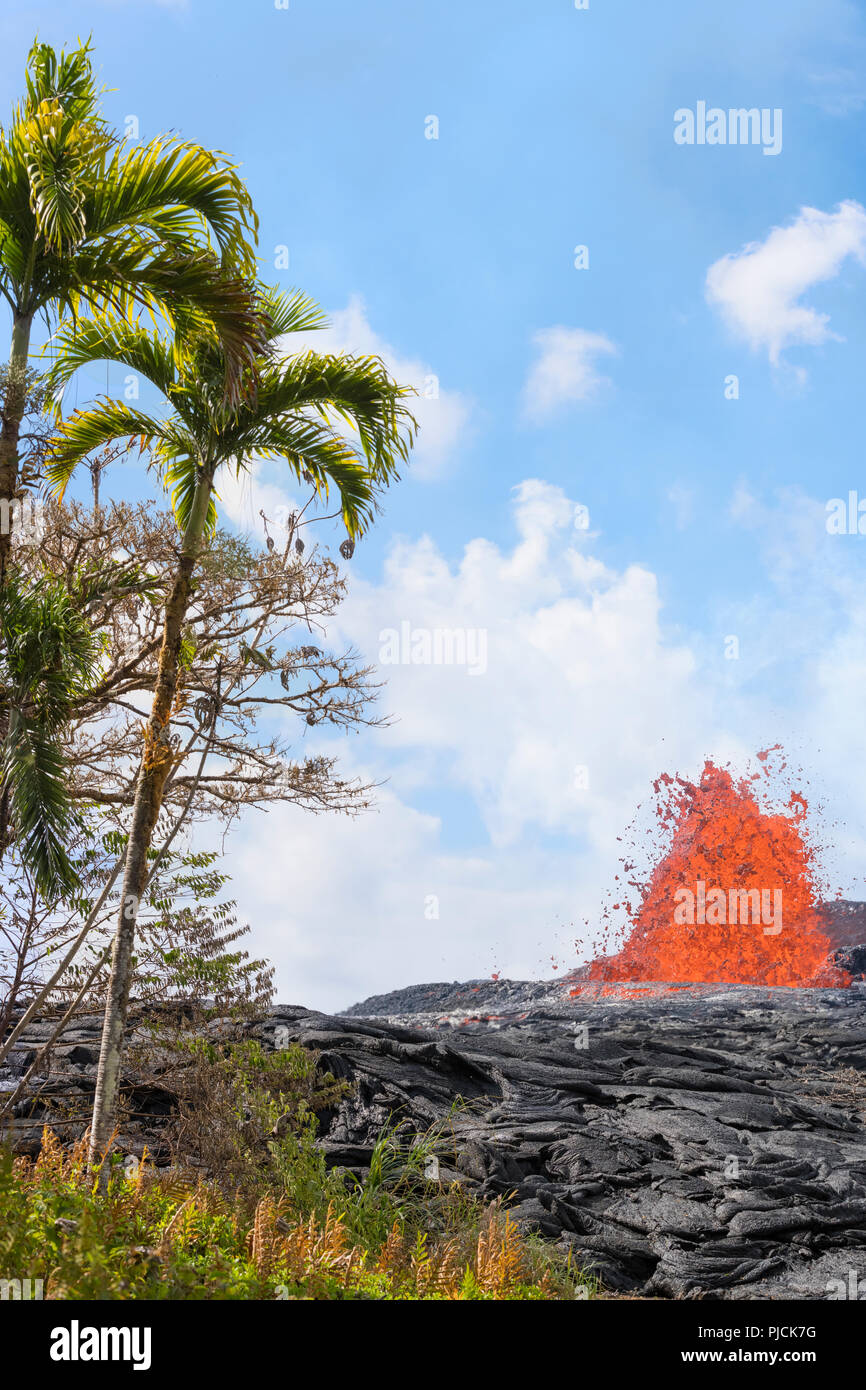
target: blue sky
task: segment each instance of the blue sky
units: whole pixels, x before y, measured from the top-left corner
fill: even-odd
[[[569,0],[450,0],[408,6],[393,0],[295,0],[283,11],[269,0],[67,0],[18,6],[0,18],[0,105],[13,101],[33,34],[59,45],[91,31],[113,120],[137,116],[142,139],[170,128],[239,160],[261,216],[262,276],[302,287],[334,314],[340,344],[375,347],[418,379],[436,374],[441,398],[426,404],[418,459],[353,562],[354,590],[338,632],[375,660],[380,630],[404,619],[487,629],[491,664],[485,675],[401,667],[386,695],[399,731],[351,742],[350,763],[390,779],[381,812],[366,826],[308,828],[287,814],[238,833],[232,867],[240,903],[278,964],[282,994],[329,1006],[414,978],[487,972],[544,973],[551,954],[573,963],[571,922],[591,913],[616,864],[616,835],[659,770],[695,770],[705,752],[742,758],[781,738],[842,823],[829,862],[838,888],[864,897],[862,819],[865,537],[826,535],[825,501],[866,486],[862,463],[866,201],[862,163],[866,46],[863,7],[836,0],[732,1],[722,7],[598,0],[578,11]],[[675,144],[674,112],[697,105],[782,110],[782,149]],[[311,866],[292,905],[262,886],[263,864],[284,840]],[[349,914],[339,966],[321,939]],[[228,516],[242,526],[254,494],[226,496]],[[585,793],[566,792],[576,763],[591,769]],[[110,483],[126,495],[149,484],[132,474]],[[589,528],[574,530],[575,503],[589,508]],[[280,487],[279,471],[267,469],[252,486]],[[277,246],[289,247],[290,270],[273,269]],[[440,917],[425,917],[419,902],[441,897]],[[574,268],[575,246],[589,247],[589,269]],[[729,374],[739,377],[739,399],[724,397]],[[739,659],[724,658],[728,636],[739,638]],[[438,117],[438,139],[424,138],[427,117]]]

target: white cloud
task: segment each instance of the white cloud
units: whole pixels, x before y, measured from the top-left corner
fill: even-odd
[[[357,574],[328,641],[355,645],[365,660],[377,662],[384,629],[484,630],[487,643],[487,670],[473,676],[461,665],[383,665],[382,712],[397,716],[390,729],[363,734],[364,767],[349,767],[376,780],[388,777],[379,813],[348,821],[279,811],[244,828],[232,844],[233,890],[255,928],[255,944],[278,964],[280,997],[335,1009],[365,994],[431,978],[467,978],[497,970],[520,977],[551,975],[551,956],[571,967],[585,917],[597,921],[599,906],[620,867],[618,839],[658,774],[666,770],[698,771],[704,754],[742,757],[746,749],[718,728],[712,691],[688,647],[664,638],[656,578],[641,565],[612,570],[590,553],[592,538],[574,526],[574,505],[559,488],[531,478],[514,490],[515,543],[505,550],[482,537],[469,541],[458,564],[450,564],[429,536],[393,542],[380,583],[365,582]],[[418,804],[438,806],[445,795],[449,821],[414,809]],[[423,915],[428,894],[439,897],[439,919]],[[547,837],[563,837],[568,844],[551,849]],[[342,759],[358,743],[336,745]]]
[[[538,356],[530,371],[524,390],[524,411],[527,418],[537,423],[543,423],[560,408],[571,403],[588,401],[609,383],[609,379],[598,373],[596,358],[617,354],[617,348],[606,335],[577,328],[555,326],[537,332],[532,339],[538,350]]]
[[[408,405],[420,428],[410,464],[411,475],[423,479],[438,477],[446,472],[457,451],[466,440],[471,428],[472,403],[464,394],[440,386],[435,368],[422,358],[404,354],[393,347],[373,329],[368,320],[362,298],[354,294],[346,307],[329,315],[330,328],[308,335],[295,335],[286,339],[286,345],[294,353],[300,345],[324,352],[380,356],[395,379],[402,384],[414,387],[420,395],[409,399]]]
[[[259,460],[238,475],[226,466],[220,469],[216,478],[216,490],[219,496],[218,511],[221,518],[225,517],[241,530],[258,536],[260,543],[264,538],[261,510],[272,524],[269,529],[279,543],[279,531],[275,524],[289,509],[300,510],[306,500],[294,486],[292,477],[284,467],[281,474],[286,484],[270,482],[265,475],[266,471],[280,475],[280,464],[264,464]]]
[[[339,754],[346,774],[383,782],[378,812],[350,820],[280,809],[247,822],[231,843],[232,888],[254,929],[254,946],[277,964],[279,998],[334,1010],[370,993],[428,980],[481,976],[550,977],[553,959],[567,969],[580,959],[572,943],[589,940],[628,844],[619,841],[661,771],[696,775],[707,755],[744,769],[757,750],[781,742],[829,809],[832,887],[864,896],[866,789],[858,762],[860,698],[866,669],[866,568],[851,565],[861,538],[827,535],[823,502],[789,490],[769,504],[743,484],[731,502],[731,523],[746,529],[770,580],[757,595],[724,608],[703,632],[673,639],[664,632],[657,578],[641,564],[614,569],[593,555],[593,536],[574,527],[574,506],[560,488],[532,478],[514,490],[515,541],[507,548],[477,536],[451,564],[429,536],[393,541],[378,583],[353,575],[349,596],[327,640],[355,645],[365,661],[378,662],[383,629],[484,629],[487,641],[487,670],[475,676],[459,665],[403,664],[383,666],[382,712],[397,717],[392,727],[327,746]],[[721,634],[738,634],[741,659],[727,662]],[[431,896],[438,898],[438,918],[424,915]]]
[[[866,263],[866,210],[856,201],[845,201],[832,214],[805,206],[790,226],[773,228],[764,242],[749,243],[740,252],[726,255],[709,267],[706,279],[706,298],[718,310],[729,327],[755,349],[765,349],[775,366],[786,348],[797,345],[819,345],[840,337],[829,328],[829,316],[799,302],[802,296],[814,286],[836,277],[848,256]]]
[[[458,666],[389,665],[387,703],[401,721],[384,736],[387,748],[423,749],[444,759],[448,779],[471,794],[494,844],[514,844],[531,825],[603,840],[622,816],[622,796],[633,797],[657,763],[659,736],[685,726],[671,708],[674,694],[691,678],[692,662],[687,649],[666,647],[659,629],[659,601],[655,577],[640,565],[613,572],[589,553],[572,522],[575,509],[560,488],[532,479],[515,489],[515,519],[519,540],[509,553],[480,538],[467,543],[460,565],[452,569],[429,537],[393,544],[381,586],[355,581],[340,624],[362,651],[376,654],[381,632],[407,622],[415,629],[480,630],[486,633],[487,670],[474,677]],[[591,796],[574,788],[575,766],[589,766]],[[634,671],[644,672],[638,690]]]
[[[490,976],[495,970],[520,977],[551,975],[551,955],[572,964],[574,931],[556,930],[558,912],[574,897],[574,870],[556,855],[527,850],[518,857],[490,851],[451,853],[442,847],[440,820],[416,811],[386,788],[379,793],[379,810],[359,820],[311,817],[291,808],[281,808],[232,842],[232,888],[254,928],[254,948],[277,966],[277,998],[334,1011],[371,994],[421,981]]]

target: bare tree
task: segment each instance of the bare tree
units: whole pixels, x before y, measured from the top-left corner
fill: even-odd
[[[180,679],[171,722],[172,772],[165,792],[164,821],[195,791],[188,815],[194,820],[215,815],[229,825],[245,807],[287,802],[315,811],[360,812],[370,806],[373,786],[340,777],[336,755],[319,751],[304,754],[303,745],[314,728],[349,731],[386,724],[374,709],[379,686],[372,667],[361,665],[356,652],[327,650],[327,629],[345,595],[345,578],[336,562],[314,545],[302,558],[295,549],[296,533],[290,525],[280,548],[262,549],[218,531],[201,557],[199,578],[183,633]],[[95,512],[79,506],[47,506],[40,549],[32,561],[73,582],[84,557],[97,568],[111,558],[119,574],[111,593],[93,605],[90,621],[103,638],[106,653],[101,676],[80,703],[70,734],[73,797],[79,802],[114,808],[131,805],[140,754],[142,721],[146,718],[157,676],[164,596],[176,557],[177,531],[171,513],[113,502]],[[196,761],[206,741],[209,745],[206,769],[200,772]],[[128,567],[129,585],[122,583],[123,566]],[[288,719],[294,727],[294,737],[284,731]]]
[[[313,544],[303,555],[297,543],[305,523],[301,515],[289,519],[279,548],[263,518],[265,549],[218,531],[205,551],[183,638],[181,674],[171,727],[172,762],[157,830],[167,851],[183,830],[216,817],[228,830],[244,809],[289,802],[311,811],[356,814],[370,806],[374,787],[341,777],[335,754],[302,749],[315,727],[347,731],[386,723],[374,713],[378,686],[353,651],[328,652],[325,633],[345,594],[345,577],[337,563]],[[0,1047],[1,1062],[37,1008],[67,1003],[103,956],[106,928],[119,903],[118,875],[135,787],[142,732],[157,675],[162,605],[176,560],[177,532],[173,517],[150,506],[113,503],[101,508],[45,503],[40,547],[19,553],[22,567],[50,571],[75,591],[84,571],[112,566],[113,581],[88,608],[89,621],[104,645],[101,673],[78,706],[68,739],[72,796],[90,827],[101,826],[100,850],[75,858],[84,887],[74,900],[46,905],[26,876],[7,876],[6,891],[17,895],[18,911],[6,919],[6,1023],[11,1022],[12,1000],[29,999],[29,1006]],[[163,920],[163,934],[193,926],[189,917]],[[94,978],[80,1004],[89,1007],[103,984]],[[146,957],[140,950],[139,995],[147,975]],[[154,849],[150,869],[161,867]],[[295,738],[283,730],[290,720]]]

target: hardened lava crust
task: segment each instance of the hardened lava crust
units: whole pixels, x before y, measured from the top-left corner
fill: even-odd
[[[659,1297],[749,1299],[866,1298],[866,984],[857,979],[846,989],[799,989],[669,983],[593,985],[571,979],[550,984],[489,981],[418,986],[365,1001],[315,1031],[331,1062],[362,1080],[360,1096],[331,1126],[328,1143],[346,1145],[344,1159],[356,1160],[386,1113],[411,1115],[420,1128],[438,1119],[448,1132],[443,1151],[453,1178],[488,1196],[503,1195],[520,1224],[562,1244],[609,1289]],[[464,1108],[448,1111],[456,1090],[466,1098]]]

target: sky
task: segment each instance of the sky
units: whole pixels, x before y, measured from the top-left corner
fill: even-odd
[[[617,871],[625,830],[661,772],[697,775],[707,756],[747,769],[758,750],[780,742],[825,811],[826,870],[834,892],[865,898],[866,535],[833,528],[833,499],[866,498],[863,452],[866,208],[862,153],[866,75],[866,15],[847,0],[730,0],[723,6],[608,0],[439,0],[439,4],[347,0],[40,0],[0,14],[0,111],[16,100],[33,35],[60,46],[92,33],[108,117],[143,140],[170,129],[238,161],[260,214],[261,276],[272,284],[301,287],[327,308],[332,326],[317,345],[382,355],[397,378],[418,388],[419,447],[373,532],[355,550],[348,597],[327,640],[354,646],[388,678],[380,707],[393,724],[337,743],[344,769],[382,782],[376,811],[356,820],[305,816],[292,808],[251,815],[228,844],[232,890],[259,950],[276,964],[279,999],[329,1009],[420,980],[545,976],[577,964]],[[253,534],[259,507],[291,502],[292,490],[276,462],[222,488],[225,523]],[[464,662],[388,661],[389,632],[462,633]],[[119,368],[80,379],[74,400],[123,386]],[[146,496],[153,483],[131,469],[106,480],[115,495]],[[743,108],[762,116],[750,141],[730,113]]]

